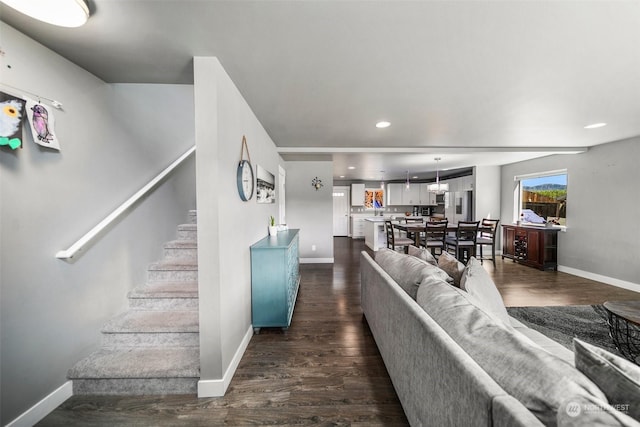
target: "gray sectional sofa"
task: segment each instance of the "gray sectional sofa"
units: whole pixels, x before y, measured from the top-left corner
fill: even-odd
[[[574,366],[574,354],[566,348],[508,316],[498,292],[488,275],[474,258],[465,266],[447,257],[441,257],[440,267],[430,255],[412,248],[411,256],[384,249],[376,253],[376,261],[366,252],[361,252],[361,306],[409,422],[413,426],[563,426],[608,425],[640,426],[629,414],[629,407],[614,407],[610,403],[605,392]],[[634,397],[628,399],[634,405]]]

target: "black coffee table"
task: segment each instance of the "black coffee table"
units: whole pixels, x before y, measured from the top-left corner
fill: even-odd
[[[640,301],[607,301],[603,305],[608,314],[608,323],[611,337],[615,346],[625,358],[637,364],[640,353]]]

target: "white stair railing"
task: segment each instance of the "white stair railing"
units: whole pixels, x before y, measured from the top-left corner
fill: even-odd
[[[56,252],[56,258],[66,260],[73,258],[76,253],[82,250],[82,248],[131,206],[148,193],[156,185],[176,168],[187,158],[197,150],[194,145],[137,192],[133,195],[99,223],[79,239],[67,249]]]

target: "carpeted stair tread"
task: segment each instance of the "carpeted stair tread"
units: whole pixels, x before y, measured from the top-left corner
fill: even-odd
[[[102,333],[164,333],[187,332],[199,332],[199,319],[197,311],[176,311],[146,310],[130,310],[113,318],[104,325]]]
[[[167,249],[197,249],[197,241],[195,240],[186,240],[180,239],[182,240],[176,240],[170,241],[164,244],[164,248]]]
[[[137,287],[130,291],[128,296],[130,299],[145,298],[198,298],[198,281],[190,281],[188,282],[157,282],[149,284],[145,284]]]
[[[184,230],[185,231],[197,231],[197,224],[193,223],[188,223],[186,224],[181,224],[177,226],[178,231]]]
[[[119,349],[103,348],[77,363],[68,373],[69,379],[106,378],[195,378],[200,376],[199,365],[199,347],[142,348],[128,347]]]
[[[165,260],[150,264],[147,271],[198,271],[198,265],[197,260]]]

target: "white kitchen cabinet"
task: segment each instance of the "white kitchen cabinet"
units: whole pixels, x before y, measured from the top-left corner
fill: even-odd
[[[351,184],[351,206],[364,206],[365,194],[365,183],[357,183],[359,184],[353,183],[355,184]]]
[[[404,205],[416,205],[420,204],[420,184],[411,184],[407,190],[406,185],[407,184],[403,184],[402,203]]]
[[[403,193],[405,184],[401,183],[387,183],[387,206],[399,205],[403,205]]]
[[[351,215],[352,223],[352,238],[365,238],[365,222],[366,216]]]
[[[436,193],[428,189],[431,184],[425,183],[421,183],[423,184],[419,184],[420,197],[418,205],[436,205]]]

